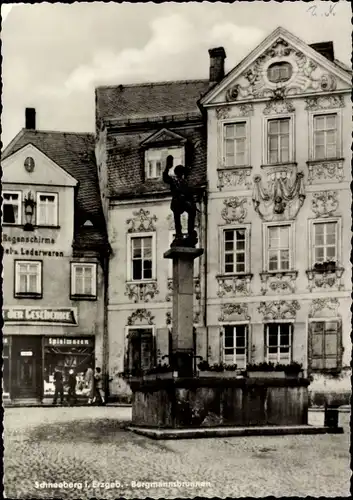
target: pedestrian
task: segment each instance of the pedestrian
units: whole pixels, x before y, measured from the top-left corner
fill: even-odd
[[[68,386],[68,393],[67,398],[68,404],[77,402],[76,389],[76,376],[73,369],[69,369]]]
[[[94,404],[97,400],[97,395],[100,400],[102,405],[106,404],[105,403],[105,396],[103,388],[103,382],[102,378],[101,369],[100,367],[96,367],[96,372],[94,376],[95,382],[95,395],[93,401]]]
[[[88,392],[88,404],[92,404],[94,397],[95,393],[94,380],[95,382],[93,369],[92,366],[92,362],[87,369],[85,376],[86,388],[87,386]]]
[[[61,371],[59,367],[56,367],[54,373],[54,381],[55,391],[53,400],[53,404],[56,404],[58,396],[60,397],[60,403],[63,404],[64,393],[63,376]]]

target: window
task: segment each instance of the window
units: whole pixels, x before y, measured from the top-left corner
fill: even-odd
[[[291,78],[292,72],[292,67],[289,63],[285,62],[278,62],[280,63],[275,63],[269,66],[267,74],[268,78],[269,81],[273,83],[283,82],[288,80]]]
[[[2,224],[21,224],[21,192],[7,191],[3,191],[2,195],[3,199],[2,206]]]
[[[267,226],[267,271],[286,271],[291,269],[291,225],[286,225],[284,226]]]
[[[97,269],[95,263],[71,263],[71,295],[75,297],[84,298],[96,298],[96,283]]]
[[[337,114],[329,114],[325,115],[314,115],[314,159],[321,159],[336,158],[338,155],[338,120]]]
[[[234,229],[227,229],[223,230],[223,268],[222,272],[225,274],[243,273],[247,271],[248,239],[246,228],[238,228]]]
[[[139,371],[145,371],[151,369],[155,363],[155,352],[153,332],[152,328],[129,328],[127,338],[127,354],[125,360],[125,369],[133,373],[138,374]]]
[[[42,262],[36,261],[15,261],[15,296],[20,297],[25,296],[38,297],[42,295]]]
[[[309,357],[310,368],[314,370],[330,370],[340,368],[341,362],[341,354],[342,350],[341,345],[341,322],[336,320],[331,321],[315,321],[310,323],[310,338],[311,354]]]
[[[284,119],[268,120],[268,158],[267,160],[269,164],[285,163],[290,161],[290,118],[282,118]]]
[[[247,344],[248,326],[244,324],[242,325],[224,325],[224,344],[223,357],[224,363],[229,364],[236,364],[238,368],[242,369],[246,368],[247,354]]]
[[[53,226],[57,226],[57,201],[58,197],[57,193],[37,193],[37,225]]]
[[[172,155],[174,159],[173,165],[175,166],[180,164],[185,165],[184,152],[184,147],[171,147],[169,148],[156,148],[150,149],[145,152],[145,175],[146,179],[154,179],[161,178],[163,171],[165,167],[166,161],[167,156]]]
[[[265,326],[266,331],[265,335],[266,335],[265,343],[266,347],[266,361],[274,363],[288,364],[291,362],[292,328],[292,324],[288,323],[272,323]]]
[[[153,247],[154,239],[152,236],[146,236],[142,237],[131,237],[130,241],[131,253],[131,267],[130,276],[132,280],[149,280],[153,279],[154,272],[153,267],[153,257],[154,251]]]
[[[313,259],[313,263],[319,263],[326,262],[330,261],[337,262],[337,256],[338,226],[337,222],[331,221],[333,222],[326,222],[314,223],[314,238]]]
[[[225,166],[229,167],[232,166],[239,166],[247,164],[246,144],[247,136],[247,126],[246,122],[239,122],[231,124],[224,124],[224,156]]]

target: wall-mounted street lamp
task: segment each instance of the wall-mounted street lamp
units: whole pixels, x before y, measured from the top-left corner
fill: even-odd
[[[23,229],[26,231],[34,231],[33,224],[34,211],[36,203],[32,195],[31,191],[29,191],[26,198],[24,200],[24,206],[25,218],[26,222]]]

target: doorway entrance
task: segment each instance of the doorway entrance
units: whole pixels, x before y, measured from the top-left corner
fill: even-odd
[[[11,353],[12,355],[12,398],[42,398],[42,344],[41,337],[37,336],[13,336]]]

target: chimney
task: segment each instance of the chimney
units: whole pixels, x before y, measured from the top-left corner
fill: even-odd
[[[210,61],[209,79],[210,83],[218,83],[223,79],[224,75],[224,61],[226,57],[225,51],[223,47],[216,47],[218,48],[209,49]]]
[[[309,46],[332,62],[334,61],[334,48],[332,40],[327,42],[323,42],[311,44]]]
[[[36,128],[36,112],[35,108],[26,108],[25,111],[25,128],[31,130],[35,130]]]

